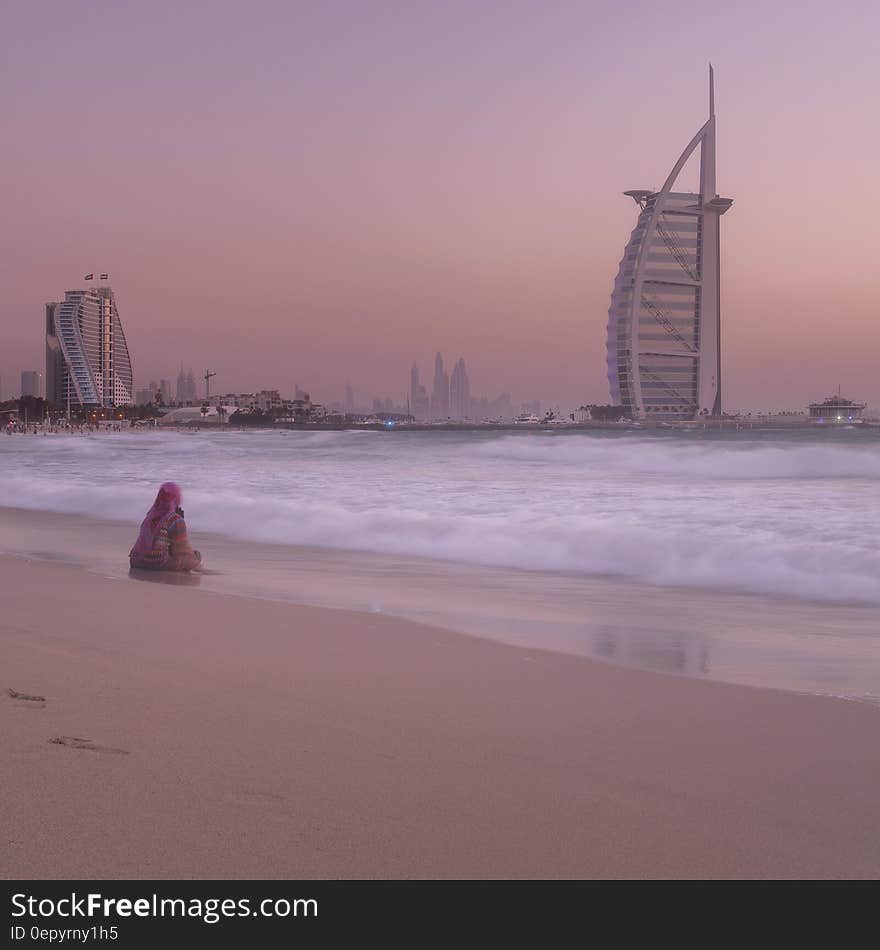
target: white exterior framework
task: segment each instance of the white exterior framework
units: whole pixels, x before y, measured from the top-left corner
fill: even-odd
[[[114,407],[133,403],[133,382],[130,355],[113,293],[109,286],[101,286],[94,289],[67,291],[62,302],[46,304],[46,366],[47,398],[60,406],[91,407]]]
[[[607,344],[608,374],[612,401],[622,405],[633,418],[678,419],[721,415],[720,280],[719,218],[733,202],[716,194],[714,80],[710,65],[709,118],[681,154],[660,191],[635,190],[626,192],[640,207],[639,219],[625,250],[614,285],[609,312]],[[699,194],[672,191],[677,179],[696,147],[701,146]]]

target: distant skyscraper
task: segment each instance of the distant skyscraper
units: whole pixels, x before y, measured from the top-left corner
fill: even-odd
[[[133,384],[130,357],[114,296],[109,286],[67,291],[64,301],[46,304],[46,397],[57,405],[107,407],[132,404],[133,399]]]
[[[715,178],[715,122],[713,73],[710,66],[709,118],[680,155],[660,191],[637,190],[625,192],[639,204],[640,216],[625,251],[614,285],[609,312],[607,347],[608,375],[612,401],[620,404],[635,418],[679,419],[721,414],[720,282],[719,217],[731,206],[733,200],[717,196]],[[700,193],[673,192],[672,188],[685,165],[699,144],[700,148]]]
[[[418,366],[414,363],[411,369],[410,376],[410,412],[414,419],[421,421],[427,419],[430,413],[430,403],[425,386],[420,383],[420,372]]]
[[[510,394],[505,392],[499,395],[496,399],[488,403],[488,418],[497,418],[506,419],[513,418],[514,414]]]
[[[344,402],[344,412],[349,414],[354,412],[354,394],[350,383],[346,383]]]
[[[30,396],[38,398],[42,396],[41,374],[36,371],[22,371],[21,376],[21,396]]]
[[[441,354],[437,352],[435,359],[435,368],[430,410],[432,416],[436,419],[446,419],[449,415],[449,375],[445,370]]]
[[[189,397],[186,384],[186,375],[183,371],[183,367],[181,365],[180,371],[177,375],[177,387],[175,394],[178,402],[182,406],[188,401]]]
[[[413,363],[410,373],[410,402],[411,412],[415,412],[415,404],[421,388],[420,379],[420,372],[417,364]]]
[[[469,382],[463,358],[460,358],[456,364],[450,377],[449,392],[450,415],[453,419],[462,420],[470,416],[470,393]]]

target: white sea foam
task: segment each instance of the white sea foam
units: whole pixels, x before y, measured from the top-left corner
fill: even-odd
[[[599,471],[692,476],[721,479],[740,479],[833,478],[856,477],[880,478],[880,440],[872,439],[869,444],[828,445],[819,443],[801,444],[794,443],[768,444],[757,442],[688,442],[689,437],[628,439],[560,437],[541,433],[532,438],[513,436],[480,445],[479,452],[487,458],[566,465],[595,466]]]
[[[183,484],[190,531],[209,530],[248,540],[413,555],[525,569],[620,575],[660,584],[718,587],[880,604],[880,442],[860,433],[855,436],[706,437],[699,434],[663,437],[590,435],[319,432],[194,434],[153,433],[70,437],[0,437],[0,470],[6,503],[25,508],[78,513],[131,522],[134,529],[161,481],[171,478]]]

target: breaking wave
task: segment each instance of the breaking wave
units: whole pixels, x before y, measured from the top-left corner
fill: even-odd
[[[796,444],[734,443],[717,441],[687,442],[685,438],[606,438],[539,435],[533,438],[512,436],[485,443],[478,450],[484,458],[530,463],[542,463],[595,468],[599,472],[627,472],[635,474],[681,475],[720,479],[792,479],[861,477],[880,478],[880,437],[865,436],[865,444]]]
[[[880,444],[806,442],[688,442],[687,438],[618,438],[524,435],[486,437],[424,433],[367,438],[365,433],[234,434],[191,436],[162,435],[51,439],[2,438],[0,464],[7,503],[18,507],[81,514],[138,524],[159,481],[174,477],[185,486],[185,503],[192,533],[209,531],[248,541],[370,551],[532,570],[623,576],[656,584],[723,588],[817,599],[880,604]]]

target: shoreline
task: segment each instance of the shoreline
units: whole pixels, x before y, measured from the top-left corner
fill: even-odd
[[[649,673],[574,657],[498,644],[385,616],[274,603],[175,586],[108,579],[71,566],[2,558],[0,570],[7,581],[0,635],[4,659],[2,757],[8,777],[0,874],[6,878],[563,877],[875,877],[880,875],[880,805],[875,794],[880,765],[880,710],[861,704]],[[6,690],[43,699],[14,698]]]
[[[395,617],[491,641],[593,659],[616,666],[857,701],[880,706],[880,607],[828,601],[810,601],[718,589],[654,586],[631,579],[529,571],[366,552],[245,541],[190,528],[195,545],[203,550],[209,572],[175,580],[208,591],[285,603]],[[71,563],[113,580],[130,580],[125,554],[135,534],[132,524],[79,515],[0,507],[0,553],[54,563]]]
[[[42,421],[22,423],[26,428],[26,432],[8,431],[8,435],[36,434],[79,435],[110,432],[195,431],[227,431],[241,433],[256,431],[340,432],[347,431],[398,432],[576,432],[660,433],[669,432],[787,432],[880,431],[880,419],[872,418],[821,421],[813,418],[793,418],[781,416],[740,416],[721,419],[660,421],[650,419],[619,421],[606,420],[546,422],[408,422],[396,420],[390,422],[293,422],[282,420],[249,423],[210,421],[206,419],[162,421],[163,416],[150,420],[128,420],[92,422],[81,421],[69,426],[65,420],[56,421],[45,428]]]

